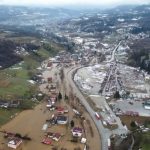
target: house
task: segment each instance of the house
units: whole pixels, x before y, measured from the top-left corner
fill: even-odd
[[[19,107],[20,103],[20,101],[18,100],[11,100],[13,101],[5,100],[0,100],[0,107],[3,108],[9,108],[7,107],[15,108]]]
[[[64,125],[67,124],[68,120],[68,118],[67,117],[62,115],[58,115],[56,118],[57,125],[58,124]]]
[[[64,113],[68,113],[69,111],[66,105],[64,108]]]
[[[150,100],[146,100],[148,101],[145,101],[144,106],[145,109],[150,110]]]
[[[48,138],[44,138],[42,141],[43,144],[50,145],[52,144],[52,141]]]
[[[8,108],[10,106],[10,102],[5,100],[0,100],[0,107],[3,108]]]
[[[48,68],[52,67],[52,62],[48,62],[47,67]]]
[[[11,100],[10,107],[16,108],[19,107],[20,103],[20,101],[16,101],[18,100],[14,101],[16,100],[12,101]]]
[[[51,101],[53,105],[56,103],[57,97],[56,95],[52,95],[50,98]]]
[[[60,139],[62,135],[59,133],[54,133],[49,132],[47,133],[47,137],[48,137],[58,142]]]
[[[64,114],[64,108],[62,107],[57,107],[57,113],[60,114]]]
[[[47,81],[51,83],[52,81],[52,77],[49,77],[48,76]]]
[[[139,114],[140,113],[131,111],[127,111],[126,110],[125,115],[132,116],[139,116]]]
[[[72,130],[72,135],[75,137],[81,137],[83,132],[83,129],[79,127],[74,127]]]
[[[47,108],[51,108],[52,106],[52,104],[50,100],[46,106]]]
[[[52,139],[58,142],[60,140],[61,136],[61,134],[59,133],[54,133],[53,138]]]
[[[47,137],[49,138],[53,138],[53,134],[55,134],[51,132],[47,132]]]
[[[77,61],[78,61],[79,58],[77,54],[72,54],[71,57],[72,60]]]
[[[51,84],[49,88],[49,91],[54,93],[55,91],[56,93],[56,84]]]
[[[19,146],[22,142],[23,141],[19,138],[12,138],[8,143],[8,147],[15,149],[17,149],[18,146],[19,148]]]

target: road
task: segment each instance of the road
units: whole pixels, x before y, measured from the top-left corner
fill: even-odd
[[[111,58],[107,63],[111,63],[107,76],[108,76],[106,80],[106,82],[104,86],[102,91],[102,95],[106,95],[107,91],[108,92],[112,92],[112,90],[110,91],[110,87],[113,87],[115,91],[120,89],[121,87],[121,86],[118,82],[119,80],[117,74],[118,71],[117,64],[115,57],[115,54],[119,47],[121,43],[121,40],[119,43],[114,49],[112,53],[112,57]]]
[[[75,71],[79,68],[77,67],[74,68],[68,71],[65,71],[65,75],[67,80],[66,79],[67,84],[71,86],[73,90],[73,93],[80,99],[82,103],[85,107],[88,112],[93,120],[99,132],[101,139],[102,148],[99,149],[102,150],[108,150],[107,141],[107,140],[109,137],[110,136],[109,131],[108,129],[104,129],[103,125],[102,125],[101,121],[97,120],[95,117],[95,111],[93,111],[93,110],[90,106],[85,98],[82,94],[81,92],[75,84],[72,78],[74,71]]]
[[[111,58],[108,62],[114,62],[115,60],[115,54],[121,44],[122,41],[119,42],[119,43],[114,49],[112,53],[112,57]]]

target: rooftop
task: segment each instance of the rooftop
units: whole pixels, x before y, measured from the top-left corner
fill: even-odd
[[[17,144],[22,142],[22,140],[18,138],[15,138],[11,139],[8,143],[8,144],[17,145]]]

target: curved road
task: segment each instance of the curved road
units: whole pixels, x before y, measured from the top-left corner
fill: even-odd
[[[107,140],[109,137],[110,136],[109,133],[108,129],[104,129],[104,128],[100,120],[97,120],[95,117],[95,111],[93,111],[93,110],[90,106],[85,98],[82,94],[81,92],[75,84],[72,78],[74,71],[75,71],[80,67],[76,67],[72,69],[67,72],[65,72],[66,79],[67,79],[66,81],[68,85],[70,84],[73,90],[73,93],[80,99],[82,103],[85,107],[88,112],[93,120],[98,130],[99,134],[101,138],[101,141],[100,142],[102,146],[100,149],[101,150],[108,150]]]

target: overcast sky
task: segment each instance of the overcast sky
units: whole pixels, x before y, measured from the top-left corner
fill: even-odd
[[[0,4],[9,5],[13,5],[11,4],[16,5],[48,5],[52,6],[65,5],[85,5],[83,4],[90,5],[112,5],[129,4],[135,4],[150,3],[150,0],[0,0]]]

